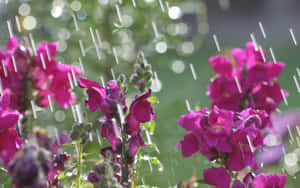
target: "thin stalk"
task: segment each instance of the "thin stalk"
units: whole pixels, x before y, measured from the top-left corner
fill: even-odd
[[[126,151],[126,146],[128,142],[126,134],[124,127],[124,126],[121,121],[121,117],[119,116],[117,116],[116,119],[117,123],[119,124],[121,129],[122,143],[121,145],[122,149],[122,162],[124,166],[124,169],[122,169],[122,179],[121,184],[125,186],[126,187],[130,188],[129,179],[129,166]]]
[[[126,186],[126,187],[130,187],[129,182],[128,184],[129,174],[129,168],[126,152],[126,145],[127,141],[126,136],[124,133],[124,131],[122,131],[122,141],[123,139],[122,144],[122,160],[125,167],[123,172],[122,175],[122,184]]]
[[[79,143],[78,159],[77,160],[77,183],[76,187],[79,188],[80,188],[80,183],[81,179],[80,181],[81,167],[81,162],[82,156],[83,144],[81,143]]]

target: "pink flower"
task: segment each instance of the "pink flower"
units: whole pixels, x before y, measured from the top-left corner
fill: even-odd
[[[263,62],[267,57],[266,51],[262,50],[263,54],[261,54],[260,50],[255,48],[253,43],[246,43],[246,50],[240,49],[233,49],[231,53],[234,59],[232,63],[229,58],[220,55],[210,58],[210,63],[217,75],[209,86],[208,84],[208,94],[212,102],[212,106],[216,105],[222,108],[236,111],[240,111],[248,107],[265,110],[269,113],[279,106],[279,103],[283,101],[283,98],[281,94],[281,89],[279,85],[275,80],[282,72],[285,66],[283,62]],[[239,85],[240,91],[237,89]],[[286,90],[284,95],[287,95]]]
[[[62,108],[67,108],[74,103],[76,98],[75,93],[72,93],[68,75],[73,79],[77,77],[81,73],[80,69],[74,66],[58,63],[54,58],[56,54],[56,44],[44,42],[40,44],[37,50],[37,56],[31,58],[30,50],[25,46],[18,43],[17,37],[13,37],[8,41],[6,53],[0,52],[0,61],[4,60],[6,75],[4,68],[1,66],[0,76],[3,88],[8,88],[13,92],[11,106],[11,108],[24,112],[28,105],[28,91],[33,89],[37,94],[37,104],[46,108],[49,104],[48,96],[50,96],[52,100],[57,102]]]
[[[238,125],[236,126],[252,127],[260,129],[264,129],[266,127],[272,128],[272,124],[270,118],[270,116],[266,111],[262,110],[255,110],[252,108],[248,108],[238,113],[239,119],[236,124]]]
[[[38,67],[43,70],[46,74],[50,74],[54,71],[56,70],[56,66],[57,62],[56,62],[55,58],[57,51],[57,46],[58,44],[54,42],[52,43],[46,42],[48,41],[42,41],[44,42],[40,43],[37,49],[37,55],[34,57],[36,61]]]
[[[235,180],[232,186],[232,188],[246,188],[244,184],[240,181],[239,180]]]
[[[222,56],[218,55],[214,57],[211,57],[209,60],[209,61],[211,65],[215,72],[223,76],[227,77],[231,77],[233,72],[233,67],[231,62],[229,58]]]
[[[155,114],[154,110],[151,106],[151,103],[147,100],[151,95],[151,90],[148,91],[148,92],[141,94],[135,97],[135,99],[132,103],[129,110],[129,114],[126,118],[126,130],[129,134],[133,135],[137,134],[138,131],[140,126],[140,123],[142,123],[150,121],[151,119],[155,119]]]
[[[116,126],[118,125],[114,125],[112,120],[111,119],[107,119],[103,118],[105,119],[99,119],[100,124],[102,124],[101,131],[101,136],[102,138],[106,138],[109,142],[114,151],[115,150],[116,150],[118,145],[120,144],[119,133],[119,127]]]
[[[140,130],[139,133],[138,133],[134,136],[132,136],[129,140],[129,147],[130,157],[131,155],[133,159],[136,154],[140,146],[145,146],[145,144],[142,136],[142,132]]]
[[[117,113],[117,104],[119,100],[121,94],[121,90],[117,85],[115,82],[111,81],[107,83],[108,87],[106,88],[103,87],[98,83],[94,81],[86,79],[81,77],[80,79],[79,77],[79,86],[82,88],[87,88],[88,98],[86,101],[86,107],[90,109],[93,112],[99,109],[101,110],[104,115],[110,118],[116,113]]]
[[[82,88],[87,88],[88,99],[86,101],[86,107],[90,109],[89,110],[93,112],[99,109],[101,104],[105,99],[106,97],[106,93],[105,88],[104,88],[98,83],[94,81],[90,80],[80,77],[79,80],[79,86]]]
[[[279,175],[277,174],[269,175],[262,173],[255,177],[255,178],[253,182],[253,186],[256,188],[283,188],[285,186],[286,182],[286,175]]]
[[[29,53],[27,49],[23,46],[19,45],[18,41],[16,37],[11,37],[7,44],[7,51],[4,53],[0,52],[0,58],[1,62],[4,62],[5,68],[1,67],[1,71],[0,76],[1,80],[2,88],[6,88],[11,90],[13,94],[10,99],[12,99],[10,104],[11,108],[18,110],[22,112],[24,111],[25,102],[26,98],[25,94],[26,94],[24,87],[26,74],[30,71],[29,62],[28,64],[29,57]],[[16,62],[14,65],[13,56]]]
[[[267,84],[269,85],[263,84],[263,83],[256,86],[251,92],[251,97],[249,102],[249,106],[256,109],[262,109],[267,111],[268,112],[275,110],[280,104],[283,100],[283,95],[282,97],[281,89],[279,83],[275,82],[272,84]],[[284,95],[288,95],[286,91],[284,89]]]
[[[64,108],[68,108],[71,104],[75,103],[76,97],[75,93],[72,92],[69,77],[70,77],[72,81],[78,77],[81,71],[78,67],[70,65],[58,63],[55,59],[57,43],[49,43],[45,41],[38,46],[37,50],[37,54],[34,58],[36,62],[34,72],[35,87],[39,89],[38,97],[39,99],[39,104],[45,107],[49,105],[48,95],[52,100],[57,102],[58,105]]]
[[[261,134],[261,130],[255,128],[256,126],[252,127],[242,127],[235,132],[233,134],[231,138],[232,152],[230,153],[226,162],[226,165],[230,170],[235,171],[239,171],[246,167],[246,166],[250,166],[252,169],[257,170],[258,168],[253,151],[254,151],[254,149],[258,148],[262,149],[263,145],[263,141],[264,137]]]
[[[232,133],[233,117],[233,112],[225,110],[222,110],[215,106],[210,112],[205,108],[197,112],[190,111],[187,115],[182,116],[178,122],[184,128],[192,132],[185,135],[183,140],[178,143],[177,148],[182,148],[182,153],[184,157],[188,157],[195,153],[199,151],[210,160],[212,160],[216,157],[225,153],[231,152],[230,137]]]
[[[11,94],[8,90],[4,90],[3,94],[0,98],[0,157],[2,162],[6,165],[8,165],[9,161],[12,159],[15,154],[21,147],[23,140],[19,137],[18,133],[15,128],[15,124],[16,124],[19,118],[19,113],[11,110],[9,108],[10,98]]]
[[[58,105],[64,108],[67,108],[76,101],[76,97],[75,93],[71,91],[71,86],[69,81],[68,76],[72,77],[72,70],[73,70],[76,77],[78,77],[81,72],[82,71],[78,68],[74,66],[63,64],[57,64],[56,66],[56,70],[52,73],[53,76],[49,86],[47,90],[48,95],[50,95],[52,99],[56,101]]]
[[[210,160],[213,160],[219,158],[224,159],[225,157],[224,163],[228,169],[235,171],[241,170],[248,166],[254,169],[258,168],[254,155],[252,150],[258,149],[262,149],[264,138],[261,133],[261,130],[270,123],[269,116],[266,112],[249,108],[239,113],[235,113],[231,111],[220,109],[215,105],[211,111],[205,108],[197,112],[190,111],[187,115],[182,116],[178,122],[181,126],[191,132],[184,136],[184,139],[177,144],[177,148],[182,150],[183,157],[188,157],[198,152],[199,152]]]
[[[258,83],[263,82],[270,82],[274,79],[280,75],[283,70],[285,66],[284,63],[279,62],[275,63],[274,62],[270,62],[266,64],[257,64],[247,71],[247,86],[250,87]]]
[[[194,154],[200,150],[200,143],[198,138],[195,134],[191,133],[187,133],[189,134],[184,135],[184,137],[182,141],[181,141],[177,144],[177,148],[182,150],[182,153],[183,157],[189,157]],[[208,146],[204,147],[207,148],[208,148]]]
[[[220,77],[216,77],[210,85],[208,85],[207,90],[209,96],[212,102],[212,105],[217,105],[218,107],[230,110],[238,111],[240,110],[241,102],[243,96],[239,91],[236,83],[233,78],[229,78],[222,76],[218,76]]]
[[[141,123],[150,121],[150,119],[155,119],[155,113],[152,107],[151,108],[151,103],[147,100],[151,95],[151,90],[149,90],[149,91],[140,95],[136,96],[135,100],[132,103],[130,107],[130,112],[138,122],[143,122]]]
[[[225,168],[219,168],[211,167],[213,168],[203,170],[203,174],[204,180],[207,184],[215,186],[217,188],[230,188],[231,178],[230,174],[229,174]]]
[[[207,108],[205,108],[197,112],[195,112],[191,110],[188,114],[181,116],[181,117],[177,122],[180,126],[184,128],[188,131],[192,131],[199,132],[203,131],[202,127],[207,125],[204,125],[208,123],[208,119],[206,117],[206,119],[204,118],[208,115],[208,111],[209,112]]]

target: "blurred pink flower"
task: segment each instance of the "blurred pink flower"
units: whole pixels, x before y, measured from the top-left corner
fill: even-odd
[[[215,186],[217,188],[230,188],[231,181],[231,177],[230,175],[225,168],[219,168],[211,167],[213,168],[203,170],[203,174],[204,180],[207,184]]]
[[[19,136],[17,131],[16,130],[15,126],[19,118],[19,113],[11,110],[9,107],[11,93],[8,89],[4,90],[3,94],[0,98],[0,157],[2,162],[6,165],[8,165],[9,161],[12,159],[16,152],[20,149],[23,142],[22,138],[20,137]]]

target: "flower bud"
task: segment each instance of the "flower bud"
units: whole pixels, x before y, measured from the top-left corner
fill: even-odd
[[[122,84],[123,83],[126,81],[126,76],[124,74],[120,74],[118,78],[118,82],[119,80]]]
[[[95,172],[90,172],[88,175],[88,181],[94,184],[101,182],[100,181],[100,176]]]
[[[152,78],[153,74],[151,71],[147,71],[144,76],[145,76],[145,78],[146,80],[150,80]]]
[[[147,64],[145,67],[145,68],[147,71],[151,71],[152,69],[152,68],[151,64]]]
[[[108,166],[108,164],[104,162],[103,163],[95,164],[93,168],[95,172],[97,172],[99,174],[105,174],[105,171]]]
[[[139,80],[138,83],[138,88],[142,91],[144,91],[145,87],[146,89],[147,83],[143,80]]]
[[[130,80],[131,83],[136,84],[138,80],[138,75],[136,74],[132,74]]]

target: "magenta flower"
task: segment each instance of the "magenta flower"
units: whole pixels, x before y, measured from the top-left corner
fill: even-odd
[[[207,184],[215,186],[217,188],[230,188],[231,178],[230,174],[229,174],[225,168],[219,168],[211,167],[213,168],[203,170],[203,174],[204,180]]]
[[[280,104],[283,100],[283,95],[282,97],[281,89],[279,83],[275,82],[271,85],[266,85],[263,83],[256,86],[251,92],[251,97],[249,103],[249,105],[253,108],[258,109],[262,109],[268,111],[266,112],[270,112],[276,109]],[[284,89],[284,95],[288,96],[288,94]]]
[[[54,57],[56,56],[58,43],[52,42],[54,43],[50,43],[46,41],[42,41],[44,42],[40,43],[37,49],[37,54],[35,57],[36,63],[39,68],[43,70],[46,74],[50,74],[54,72],[56,69],[57,62],[56,61]]]
[[[257,170],[258,166],[255,159],[254,152],[253,154],[254,149],[258,148],[262,149],[263,145],[263,141],[264,137],[261,134],[261,133],[260,129],[256,129],[255,127],[243,127],[234,132],[231,138],[232,146],[233,149],[228,158],[226,162],[226,165],[230,170],[235,171],[239,171],[246,167],[246,166],[250,166],[252,169]]]
[[[119,133],[120,130],[118,126],[117,128],[117,125],[114,125],[112,120],[110,119],[99,119],[100,124],[102,125],[101,130],[101,136],[102,138],[106,138],[109,142],[114,151],[115,150],[116,150],[118,145],[120,144]]]
[[[211,84],[207,86],[207,92],[211,100],[213,105],[217,105],[218,107],[230,110],[238,111],[240,109],[241,103],[243,96],[239,91],[236,83],[233,78],[229,78],[222,76],[220,76],[215,78]]]
[[[6,88],[11,90],[13,94],[11,97],[10,108],[18,110],[22,112],[24,111],[24,104],[26,99],[24,87],[26,74],[30,71],[30,69],[28,61],[29,57],[29,53],[27,49],[23,46],[19,45],[18,41],[16,37],[9,38],[7,45],[7,49],[5,53],[0,52],[0,60],[4,62],[5,68],[2,65],[0,69],[1,71],[0,76],[1,80],[2,88]],[[16,63],[14,65],[12,56],[14,58]]]
[[[231,62],[229,58],[222,56],[218,55],[214,57],[211,57],[209,60],[209,61],[211,65],[215,72],[223,76],[227,77],[231,77],[233,72],[233,67]]]
[[[119,100],[121,93],[121,89],[119,88],[115,82],[111,81],[107,83],[108,87],[106,88],[103,87],[98,83],[94,81],[83,78],[79,78],[79,86],[82,88],[87,88],[88,98],[86,101],[86,107],[90,109],[93,112],[99,109],[101,110],[104,115],[110,118],[116,113],[117,113],[117,104]]]
[[[139,133],[138,133],[130,138],[129,141],[129,147],[130,157],[131,155],[133,159],[136,154],[140,146],[145,146],[145,144],[142,136],[142,132],[140,130]]]
[[[195,112],[191,110],[188,114],[181,116],[181,117],[177,122],[180,126],[184,128],[188,131],[192,131],[199,132],[203,131],[202,127],[207,125],[208,121],[207,117],[205,120],[205,116],[207,116],[208,112],[209,112],[207,108],[205,108],[197,112]]]
[[[208,94],[212,102],[212,106],[216,105],[222,108],[236,111],[240,111],[244,108],[250,107],[257,109],[265,110],[269,113],[278,107],[283,100],[280,86],[275,80],[282,72],[285,66],[283,62],[271,62],[265,63],[264,61],[267,57],[266,53],[263,49],[263,56],[259,50],[255,48],[253,43],[246,43],[246,50],[240,49],[232,49],[232,55],[235,61],[230,61],[230,59],[220,55],[210,58],[210,63],[217,75],[209,86],[208,84]],[[284,91],[286,96],[288,94]]]
[[[9,108],[10,98],[11,94],[8,90],[4,90],[3,94],[0,98],[0,157],[2,162],[6,165],[8,165],[9,161],[12,159],[15,154],[21,147],[23,140],[19,137],[18,133],[15,128],[15,124],[16,124],[19,118],[19,113],[11,110]]]
[[[240,181],[239,180],[235,180],[233,183],[232,188],[246,188],[246,186]]]
[[[89,110],[93,112],[100,108],[100,105],[102,102],[106,97],[106,93],[105,88],[104,88],[98,83],[94,81],[90,80],[80,77],[79,80],[79,86],[82,88],[87,88],[88,99],[86,101],[86,107],[90,109]]]
[[[64,108],[68,108],[71,104],[74,104],[76,100],[76,96],[74,92],[71,91],[71,87],[70,82],[68,78],[68,73],[72,78],[72,70],[77,78],[81,72],[82,71],[78,68],[74,66],[63,64],[58,64],[56,65],[56,69],[53,73],[53,76],[48,89],[48,95],[50,95],[53,100],[56,101],[58,105]]]
[[[184,137],[182,141],[178,142],[177,147],[177,148],[182,150],[182,153],[183,157],[189,157],[194,154],[200,150],[200,144],[199,137],[192,133],[187,133],[189,134],[184,135]],[[202,147],[206,149],[206,152],[204,153],[208,153],[209,159],[210,158],[214,157],[214,154],[209,155],[210,154],[208,146],[206,144],[206,147]]]
[[[190,111],[187,115],[182,116],[178,122],[185,129],[191,132],[184,136],[184,139],[177,144],[177,148],[182,150],[183,157],[188,157],[198,152],[205,156],[210,160],[218,158],[224,159],[226,155],[224,162],[228,169],[234,171],[239,171],[248,166],[254,169],[258,169],[253,150],[257,149],[262,149],[264,137],[261,134],[261,130],[270,124],[269,114],[263,111],[258,110],[254,110],[250,108],[238,113],[234,113],[231,111],[220,109],[215,105],[211,111],[205,108],[197,112]]]
[[[232,147],[230,143],[230,137],[232,133],[233,117],[233,112],[225,110],[222,110],[215,106],[210,112],[205,108],[197,112],[190,111],[187,115],[181,117],[181,119],[177,121],[181,126],[192,132],[185,135],[183,140],[178,143],[177,148],[182,148],[182,153],[184,157],[188,157],[195,153],[199,151],[210,160],[212,160],[222,154],[227,153],[232,151]]]
[[[33,89],[34,93],[37,93],[37,104],[46,108],[49,104],[48,96],[50,96],[52,100],[57,102],[62,108],[67,108],[75,102],[75,93],[72,93],[68,75],[73,79],[76,79],[81,72],[81,70],[74,66],[58,63],[54,58],[56,54],[56,44],[44,42],[40,44],[37,50],[37,56],[31,58],[30,50],[25,46],[19,43],[17,37],[13,37],[8,41],[6,53],[0,53],[0,61],[4,60],[5,69],[1,66],[0,76],[1,78],[3,88],[9,88],[13,93],[12,97],[11,108],[24,112],[27,105],[29,96],[27,96],[27,91]]]
[[[272,124],[270,118],[270,116],[266,111],[262,110],[255,110],[252,108],[248,108],[236,114],[239,116],[239,117],[236,124],[239,128],[240,126],[247,127],[251,127],[260,129],[264,129],[266,127],[272,128]]]
[[[151,119],[155,119],[155,114],[154,110],[151,106],[151,103],[147,100],[151,95],[151,90],[148,91],[148,92],[138,95],[132,103],[129,110],[129,114],[126,118],[126,132],[132,135],[138,134],[137,133],[140,127],[140,123],[142,123],[150,121]]]
[[[151,90],[149,90],[149,91],[143,94],[136,96],[135,100],[132,103],[130,107],[130,112],[134,117],[137,121],[142,122],[142,123],[150,121],[150,119],[155,119],[155,113],[152,107],[151,108],[151,103],[147,100],[151,95]]]
[[[286,182],[286,175],[281,175],[275,174],[269,175],[262,173],[255,177],[255,178],[253,182],[253,186],[256,188],[283,188],[285,186]]]

